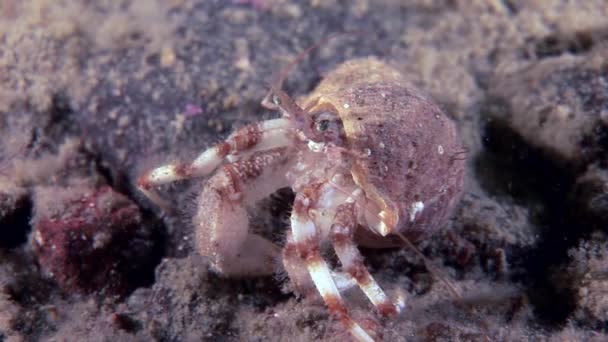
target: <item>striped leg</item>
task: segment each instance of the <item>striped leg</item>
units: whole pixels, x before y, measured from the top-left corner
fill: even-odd
[[[398,313],[402,310],[402,305],[393,304],[373,278],[363,263],[363,258],[356,246],[354,240],[354,233],[357,226],[356,203],[355,205],[356,197],[360,196],[361,190],[357,189],[345,200],[347,201],[337,207],[335,216],[330,232],[331,240],[337,255],[345,271],[353,277],[359,286],[376,308],[379,314],[383,316],[390,316]]]
[[[305,261],[300,258],[297,248],[297,244],[294,242],[290,232],[288,232],[285,246],[283,249],[282,258],[284,269],[288,273],[289,279],[294,287],[295,292],[301,295],[305,298],[311,298],[318,293],[308,271]],[[353,277],[346,273],[332,271],[332,277],[339,291],[343,292],[357,286],[357,283]]]
[[[300,257],[306,264],[311,277],[321,296],[328,307],[330,313],[340,321],[358,341],[373,342],[373,338],[358,324],[351,318],[333,279],[329,268],[327,264],[323,259],[320,252],[320,235],[308,214],[309,209],[312,204],[312,200],[302,193],[298,193],[295,198],[291,221],[291,226],[293,239]]]
[[[282,253],[282,260],[284,269],[288,274],[290,283],[296,293],[307,299],[313,298],[317,291],[308,271],[304,260],[300,256],[298,248],[292,236],[291,232],[288,232],[286,238],[286,243]]]
[[[190,164],[173,163],[161,166],[148,172],[138,179],[137,185],[140,191],[156,204],[166,210],[171,207],[153,190],[157,186],[194,177],[200,177],[208,175],[227,159],[245,154],[246,156],[256,152],[281,147],[285,147],[291,145],[290,130],[291,124],[289,120],[283,118],[271,120],[245,126],[230,135],[225,141],[206,150],[201,154]]]

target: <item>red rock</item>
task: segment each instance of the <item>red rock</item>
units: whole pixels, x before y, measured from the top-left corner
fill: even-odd
[[[133,289],[142,279],[142,272],[150,263],[154,244],[150,232],[145,230],[138,207],[126,197],[114,191],[108,185],[95,189],[84,187],[71,188],[68,190],[56,187],[47,187],[37,190],[34,198],[35,214],[33,221],[34,226],[32,244],[39,263],[46,272],[67,292],[91,293],[97,291],[109,294],[122,295]]]

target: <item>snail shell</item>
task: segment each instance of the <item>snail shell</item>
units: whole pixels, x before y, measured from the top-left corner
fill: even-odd
[[[326,76],[304,102],[304,107],[307,112],[330,110],[337,112],[342,121],[347,143],[347,148],[362,156],[354,159],[351,171],[353,179],[365,192],[367,197],[379,208],[384,221],[390,223],[385,231],[380,232],[384,237],[359,229],[359,243],[371,247],[396,246],[398,239],[390,234],[399,231],[413,241],[433,232],[445,224],[463,189],[465,161],[457,156],[464,151],[455,123],[427,96],[410,84],[398,70],[374,58],[348,60]]]

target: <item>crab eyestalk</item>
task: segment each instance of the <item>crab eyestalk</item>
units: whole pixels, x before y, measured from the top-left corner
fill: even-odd
[[[273,104],[282,112],[283,116],[289,119],[297,130],[301,131],[308,139],[315,141],[319,138],[312,128],[313,124],[313,121],[310,115],[306,112],[285,92],[279,89],[272,89],[271,99]]]

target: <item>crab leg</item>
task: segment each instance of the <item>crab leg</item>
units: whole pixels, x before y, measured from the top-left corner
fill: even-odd
[[[169,207],[154,190],[154,187],[180,180],[208,175],[220,165],[226,158],[230,159],[231,156],[237,156],[243,153],[249,154],[257,152],[290,145],[291,139],[289,135],[291,122],[287,119],[281,118],[261,122],[245,126],[233,133],[225,141],[206,150],[201,154],[190,164],[173,163],[161,166],[148,172],[138,179],[137,185],[140,191],[163,209]]]
[[[196,246],[200,254],[209,257],[214,270],[226,276],[244,276],[267,275],[273,273],[280,253],[279,247],[260,236],[249,232],[249,220],[246,207],[256,202],[277,190],[288,185],[285,175],[289,154],[286,147],[253,154],[249,158],[223,165],[208,181],[199,198],[197,212],[194,218]]]
[[[286,238],[286,243],[282,253],[282,258],[284,269],[288,274],[290,282],[294,287],[294,291],[305,298],[310,298],[318,293],[307,269],[305,261],[301,259],[297,250],[297,245],[293,240],[291,232],[288,232]],[[349,273],[332,271],[332,277],[339,291],[342,292],[350,289],[357,285],[356,281]]]
[[[393,304],[371,275],[363,263],[363,258],[354,243],[354,232],[357,226],[357,218],[355,210],[355,202],[357,197],[361,195],[361,190],[357,189],[347,198],[345,202],[337,207],[335,217],[330,231],[331,240],[337,255],[344,269],[349,274],[354,278],[359,286],[376,308],[379,313],[384,316],[389,316],[400,312],[403,306]]]
[[[330,311],[330,313],[346,326],[349,331],[358,341],[373,342],[373,338],[358,324],[351,318],[333,279],[329,267],[322,257],[320,251],[320,237],[314,224],[308,214],[308,211],[311,205],[311,199],[302,193],[298,193],[295,199],[291,219],[292,236],[300,257],[304,260],[306,264],[311,277],[317,289]]]

